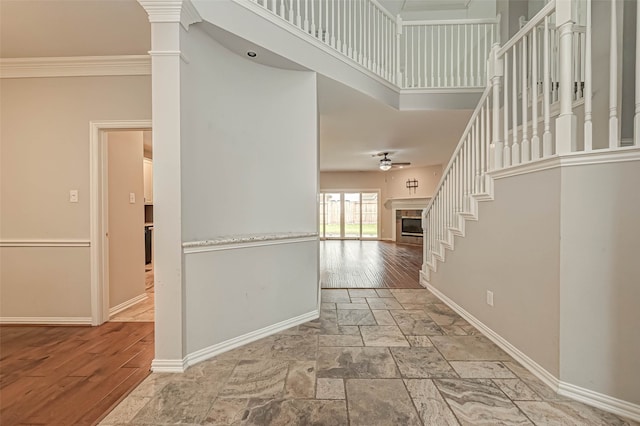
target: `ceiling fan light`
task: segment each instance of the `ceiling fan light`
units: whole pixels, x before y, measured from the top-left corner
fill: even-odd
[[[379,166],[381,170],[386,171],[392,168],[392,161],[386,157],[380,160],[380,164]]]

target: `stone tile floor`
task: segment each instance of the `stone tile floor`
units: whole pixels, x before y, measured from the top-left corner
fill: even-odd
[[[183,374],[152,374],[102,421],[100,425],[154,425],[177,424],[204,425],[582,425],[637,425],[606,412],[564,398],[556,394],[458,315],[426,290],[323,290],[321,318],[260,340],[191,367]]]

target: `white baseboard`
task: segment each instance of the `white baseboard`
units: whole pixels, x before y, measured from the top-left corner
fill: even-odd
[[[124,310],[144,300],[148,297],[146,293],[143,293],[139,295],[116,306],[109,309],[109,318]]]
[[[560,382],[558,394],[574,399],[578,401],[629,419],[640,422],[640,405],[635,404],[600,393],[565,382]]]
[[[276,333],[312,320],[319,318],[319,311],[315,310],[304,314],[269,326],[231,339],[202,349],[187,355],[184,360],[185,366],[190,366],[211,358],[217,355]]]
[[[186,370],[187,366],[184,360],[180,359],[172,360],[170,359],[166,360],[158,359],[154,359],[151,365],[151,369],[153,372],[166,373],[182,373]]]
[[[0,324],[46,325],[92,325],[92,321],[91,317],[0,317]]]
[[[635,421],[640,421],[640,405],[635,404],[608,396],[588,389],[583,388],[561,381],[502,337],[454,302],[429,283],[421,272],[421,284],[442,301],[455,311],[516,360],[553,390],[561,395]]]

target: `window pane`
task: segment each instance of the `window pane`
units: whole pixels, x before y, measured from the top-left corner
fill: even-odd
[[[360,238],[360,193],[344,193],[344,216],[345,229],[344,238]]]
[[[341,236],[340,228],[341,218],[341,193],[325,193],[325,205],[326,209],[325,220],[325,236],[328,238],[340,238]]]
[[[378,238],[378,193],[362,193],[362,238]]]

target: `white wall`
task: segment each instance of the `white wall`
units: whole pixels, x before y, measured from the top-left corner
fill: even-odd
[[[145,293],[144,202],[143,165],[143,131],[114,131],[107,134],[108,194],[108,234],[109,256],[109,308],[115,307]],[[129,196],[132,192],[135,196],[135,202],[131,204]]]
[[[431,274],[431,284],[539,364],[556,377],[559,372],[559,348],[560,200],[560,173],[558,169],[549,170],[495,181],[495,200],[479,204],[479,221],[466,221],[465,238],[456,237],[454,252],[447,251],[445,262],[439,263],[437,272]],[[494,291],[494,307],[486,304],[486,290]]]
[[[89,120],[149,119],[151,115],[150,76],[116,76],[104,77],[0,79],[0,241],[15,240],[22,241],[51,240],[55,243],[67,240],[84,241],[85,247],[14,248],[0,247],[2,265],[0,284],[0,308],[3,317],[61,317],[88,318],[90,314],[89,219]],[[79,190],[79,203],[69,203],[69,192],[72,188]],[[34,294],[39,301],[33,304]]]
[[[320,172],[320,191],[337,190],[353,190],[357,191],[374,190],[380,190],[379,210],[380,214],[380,239],[392,239],[392,228],[396,224],[390,208],[383,205],[389,198],[431,197],[441,177],[442,166],[431,166],[429,167],[419,167],[400,169],[395,169],[385,172],[380,171],[360,172]],[[406,187],[406,180],[416,178],[420,184],[415,192],[410,192]]]
[[[640,299],[640,264],[637,257],[640,252],[640,236],[638,220],[640,216],[640,192],[637,187],[640,177],[640,161],[592,165],[564,168],[562,172],[561,297],[561,360],[560,377],[563,381],[640,405],[640,311],[637,306]]]
[[[279,69],[261,65],[227,50],[202,31],[202,24],[196,24],[181,33],[181,50],[190,61],[181,65],[181,141],[182,227],[183,241],[199,241],[226,235],[251,235],[263,233],[317,232],[318,167],[316,73]],[[185,254],[185,291],[186,349],[190,353],[317,309],[318,281],[318,240],[312,242]]]

